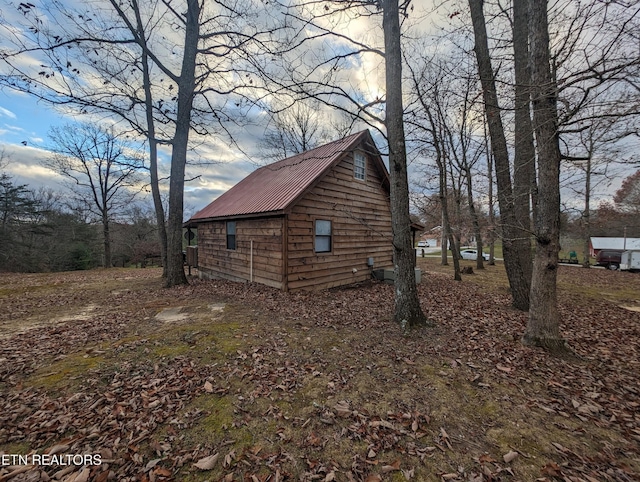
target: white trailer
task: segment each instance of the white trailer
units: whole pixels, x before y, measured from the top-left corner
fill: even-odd
[[[640,250],[629,250],[622,253],[621,255],[620,270],[625,270],[629,271],[636,270],[640,270]]]

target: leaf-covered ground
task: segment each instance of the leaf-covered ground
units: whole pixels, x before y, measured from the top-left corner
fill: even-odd
[[[640,307],[640,275],[569,267],[560,268],[562,333],[577,356],[559,359],[520,344],[527,316],[510,308],[502,267],[494,266],[454,283],[450,272],[426,258],[418,261],[425,270],[419,296],[434,326],[403,333],[391,320],[393,287],[371,282],[355,288],[288,294],[258,285],[192,279],[190,286],[164,290],[157,270],[117,270],[37,275],[3,275],[0,279],[0,461],[5,454],[64,456],[71,454],[99,455],[101,464],[0,465],[0,481],[36,480],[95,481],[117,480],[332,481],[631,481],[640,480],[640,313],[627,308]]]

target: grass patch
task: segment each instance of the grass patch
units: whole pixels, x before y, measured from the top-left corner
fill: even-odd
[[[640,277],[635,273],[620,272],[596,268],[584,268],[580,266],[560,266],[558,273],[558,293],[570,297],[583,297],[595,300],[607,300],[615,302],[640,302]],[[474,270],[473,275],[463,275],[463,283],[469,282],[481,286],[484,291],[509,295],[509,284],[503,262],[497,260],[495,265],[489,265],[485,262],[485,269],[477,270],[475,261],[460,260],[461,266],[471,266]],[[442,266],[439,258],[428,257],[424,258],[418,257],[417,266],[427,273],[423,278],[423,282],[429,283],[428,272],[440,273],[453,277],[454,271],[453,262],[449,256],[449,265]]]
[[[193,427],[182,432],[185,438],[188,443],[209,445],[219,443],[225,438],[233,425],[234,417],[234,409],[232,403],[231,396],[220,396],[212,394],[205,394],[198,397],[191,402],[186,409],[186,412],[198,411],[204,414]]]
[[[29,444],[23,442],[21,443],[7,443],[2,446],[2,451],[6,454],[24,455],[28,454],[31,450]]]
[[[470,282],[481,286],[489,292],[506,293],[509,289],[509,285],[504,266],[503,261],[496,261],[494,265],[490,265],[485,261],[483,270],[476,269],[476,261],[464,260],[460,260],[460,264],[461,268],[467,266],[473,268],[473,275],[463,275],[463,282]],[[429,283],[428,272],[444,274],[453,278],[454,272],[453,260],[449,257],[449,265],[442,266],[440,258],[417,258],[417,266],[423,270],[423,283]]]
[[[602,276],[603,283],[596,286],[581,283],[579,284],[574,281],[566,280],[561,278],[558,283],[559,290],[568,296],[582,296],[590,299],[597,300],[605,299],[614,302],[622,302],[631,301],[640,302],[640,279],[633,279],[640,277],[633,273],[627,273],[613,272],[602,270],[594,270],[596,276]],[[593,277],[594,273],[588,273]],[[575,269],[583,269],[581,268],[572,268]]]
[[[106,365],[107,361],[105,357],[101,355],[92,356],[82,352],[68,355],[63,358],[37,370],[37,371],[26,379],[26,384],[39,388],[56,391],[77,386],[80,384],[82,379],[86,377],[89,371],[101,368]]]

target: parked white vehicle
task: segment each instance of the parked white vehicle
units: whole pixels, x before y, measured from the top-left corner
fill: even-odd
[[[626,270],[631,271],[640,270],[640,250],[630,250],[622,253],[621,258],[620,264],[619,266],[620,270]]]
[[[469,260],[477,260],[477,250],[470,249],[466,249],[461,251],[461,255],[462,259]],[[489,261],[489,254],[485,253],[482,253],[482,256],[485,261]]]

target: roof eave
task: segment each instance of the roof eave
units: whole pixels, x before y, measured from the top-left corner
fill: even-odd
[[[201,218],[191,218],[182,225],[187,228],[196,226],[200,224],[209,222],[222,221],[244,219],[255,219],[267,217],[274,217],[283,216],[286,212],[283,210],[279,210],[275,211],[271,211],[256,213],[239,214]]]

